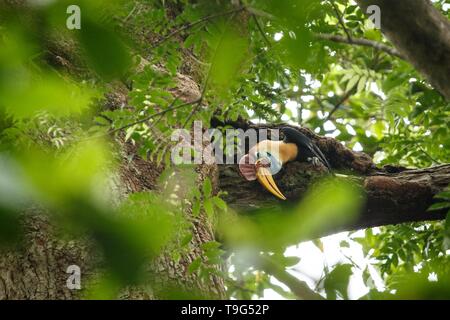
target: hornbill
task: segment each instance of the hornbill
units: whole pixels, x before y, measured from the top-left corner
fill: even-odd
[[[325,156],[313,141],[299,131],[289,127],[285,127],[280,130],[284,135],[284,139],[281,141],[263,140],[250,149],[248,153],[239,160],[239,170],[243,177],[249,181],[258,180],[267,190],[280,199],[286,200],[286,198],[277,186],[272,176],[280,171],[283,165],[290,161],[309,161],[316,166],[322,164],[326,166],[329,171],[331,171],[331,167]]]

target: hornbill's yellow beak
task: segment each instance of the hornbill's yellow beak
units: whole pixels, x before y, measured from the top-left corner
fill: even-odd
[[[271,174],[276,174],[281,169],[283,165],[290,161],[310,161],[315,165],[325,165],[331,173],[331,167],[326,157],[310,137],[308,137],[298,130],[290,127],[285,127],[280,130],[285,136],[282,141],[262,140],[250,149],[248,153],[239,160],[239,173],[248,181],[253,181],[257,179],[267,190],[281,200],[286,200],[286,198],[278,188]]]
[[[256,170],[256,176],[259,182],[270,192],[277,197],[282,200],[286,200],[286,198],[279,189],[276,184],[264,160],[266,159],[259,159],[255,162]]]

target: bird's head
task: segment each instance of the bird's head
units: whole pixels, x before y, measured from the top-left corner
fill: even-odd
[[[296,160],[301,161],[310,161],[315,165],[324,165],[331,173],[331,167],[325,156],[315,143],[308,137],[298,130],[288,127],[280,129],[284,136],[284,141],[277,141],[265,140],[260,142],[250,149],[249,153],[240,159],[239,164],[239,168],[240,172],[244,178],[250,181],[257,179],[267,190],[280,199],[286,200],[286,198],[277,186],[272,176],[279,172],[284,164],[290,161]]]
[[[249,181],[258,180],[267,190],[280,199],[287,200],[276,184],[272,176],[278,173],[281,169],[284,163],[294,159],[297,153],[297,148],[295,144],[278,141],[265,140],[260,142],[250,149],[248,154],[241,158],[239,162],[239,169],[243,177]]]

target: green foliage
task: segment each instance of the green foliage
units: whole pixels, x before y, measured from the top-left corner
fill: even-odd
[[[227,238],[227,242],[237,247],[256,246],[254,247],[279,251],[287,246],[296,244],[304,239],[308,239],[324,231],[339,227],[340,224],[344,224],[353,220],[359,209],[362,202],[362,197],[359,191],[353,186],[337,179],[323,181],[312,188],[299,205],[289,210],[285,208],[278,210],[266,210],[249,217],[240,217],[236,220],[227,216],[223,217],[222,225],[223,231]]]
[[[349,277],[351,276],[352,272],[350,264],[340,264],[335,267],[327,276],[324,282],[324,285],[327,296],[326,298],[335,300],[338,296],[344,299],[348,299],[347,289],[349,281]]]
[[[218,241],[205,242],[200,248],[202,256],[191,261],[187,271],[205,281],[214,273],[226,279],[229,297],[248,299],[263,296],[269,289],[290,300],[296,296],[276,281],[261,261],[268,259],[281,270],[290,270],[299,263],[299,258],[285,255],[286,248],[353,219],[363,202],[359,190],[337,179],[322,182],[312,188],[300,204],[279,210],[260,211],[251,216],[235,216],[207,177],[200,185],[192,167],[172,167],[169,151],[174,142],[170,138],[174,128],[191,128],[192,121],[201,120],[206,127],[214,120],[228,122],[242,119],[275,123],[283,121],[307,127],[320,134],[335,137],[348,147],[366,151],[380,165],[386,164],[421,167],[447,162],[450,158],[449,104],[410,64],[371,48],[341,44],[316,38],[319,33],[368,39],[389,45],[379,30],[374,29],[354,1],[252,1],[243,1],[244,8],[239,8],[226,1],[140,1],[79,1],[82,11],[82,30],[66,31],[64,12],[70,1],[60,1],[24,8],[6,6],[0,13],[0,245],[15,245],[21,240],[21,213],[33,203],[43,208],[54,223],[60,223],[71,234],[88,234],[103,252],[108,273],[87,297],[111,298],[122,286],[147,280],[152,284],[152,275],[144,277],[143,266],[165,250],[176,263],[188,255],[194,245],[192,223],[182,212],[190,211],[194,220],[206,217],[213,227],[219,225],[220,240],[230,247],[232,268],[226,274],[218,271],[226,253]],[[360,272],[369,292],[364,298],[448,298],[450,215],[445,222],[411,224],[364,230],[364,237],[349,236],[340,246],[346,250],[358,242],[368,263]],[[118,151],[103,138],[109,133],[137,147],[137,153],[165,170],[161,176],[158,191],[134,194],[112,206],[118,196],[110,188],[111,178],[117,174]],[[315,282],[315,290],[330,299],[348,299],[348,283],[358,266],[348,261],[324,267],[324,277]],[[179,72],[191,75],[200,86],[201,97],[183,102],[175,91]],[[126,105],[104,108],[101,98],[119,79],[129,87]],[[447,191],[439,195],[430,211],[449,208],[449,195]],[[162,294],[168,297],[193,297],[168,285]],[[384,291],[379,293],[368,265],[381,275]],[[433,3],[445,15],[444,0]],[[62,49],[56,52],[51,42],[56,42]],[[322,240],[314,243],[324,253]],[[436,275],[438,281],[428,281],[430,274]]]
[[[80,32],[80,43],[85,51],[94,70],[107,80],[123,76],[129,67],[130,59],[128,51],[112,29],[104,26],[89,19],[84,18],[83,21],[83,27]]]

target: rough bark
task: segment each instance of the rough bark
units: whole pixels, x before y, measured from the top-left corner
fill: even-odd
[[[81,267],[83,279],[91,278],[93,274],[93,267],[98,261],[99,256],[94,254],[93,244],[85,239],[69,240],[62,238],[52,226],[41,208],[32,208],[23,216],[24,232],[24,237],[20,246],[13,248],[3,248],[0,252],[0,300],[35,299],[74,299],[80,297],[80,291],[67,289],[66,282],[69,274],[65,273],[69,265],[77,265]]]
[[[101,254],[88,237],[72,239],[68,239],[54,226],[44,210],[37,207],[26,211],[23,216],[24,236],[23,240],[18,247],[5,248],[0,251],[0,300],[7,299],[77,299],[82,298],[91,290],[92,286],[101,275],[104,267]],[[117,298],[126,299],[152,299],[165,298],[160,294],[167,294],[166,290],[168,285],[186,292],[192,292],[201,297],[220,298],[225,298],[225,290],[223,279],[215,275],[211,275],[209,279],[200,279],[197,274],[188,272],[189,265],[198,257],[202,257],[203,253],[201,247],[203,243],[214,240],[214,231],[205,214],[201,214],[198,218],[194,218],[189,208],[185,213],[187,219],[191,222],[193,237],[189,245],[189,250],[181,255],[180,260],[174,261],[171,257],[169,249],[148,265],[149,269],[158,281],[152,283],[153,287],[149,290],[143,287],[129,287],[122,290]],[[116,187],[119,198],[134,192],[143,192],[155,189],[158,177],[161,172],[162,168],[135,155],[134,147],[125,144],[124,159]],[[66,281],[69,275],[66,271],[69,265],[76,265],[80,267],[82,274],[82,290],[69,290],[66,285]],[[205,177],[213,177],[217,175],[215,165],[203,165],[198,168],[198,183],[202,183]],[[129,160],[133,154],[133,161]]]
[[[420,72],[426,77],[431,84],[445,96],[447,100],[450,100],[450,21],[437,10],[429,0],[357,0],[357,2],[365,13],[369,5],[377,5],[381,10],[381,29],[383,33],[392,43],[404,58],[408,61]]]
[[[336,228],[327,230],[318,237],[346,230],[353,230],[406,222],[436,220],[445,218],[445,211],[426,211],[434,201],[433,197],[447,186],[450,182],[450,163],[425,169],[410,169],[388,166],[381,168],[376,167],[369,156],[363,153],[353,151],[345,147],[338,141],[332,138],[318,136],[308,129],[297,128],[313,139],[323,151],[335,171],[343,173],[348,177],[338,177],[338,179],[349,179],[362,186],[367,200],[356,221]],[[227,200],[231,207],[240,212],[283,205],[283,202],[272,196],[256,181],[248,182],[239,175],[237,165],[224,165],[219,167],[220,174],[219,178],[220,188],[228,193]],[[287,164],[283,170],[275,176],[276,183],[287,197],[289,202],[298,202],[307,190],[314,182],[328,174],[325,168],[315,167],[307,163],[292,162]],[[252,127],[263,128],[258,126]]]
[[[223,298],[226,296],[224,283],[222,278],[212,274],[206,281],[199,278],[197,274],[188,272],[189,265],[198,257],[202,258],[203,254],[201,247],[202,244],[214,240],[214,230],[209,220],[203,211],[197,218],[193,216],[190,206],[185,212],[185,217],[191,224],[193,237],[189,244],[189,249],[187,253],[182,254],[178,261],[174,261],[170,254],[170,248],[165,252],[155,261],[148,267],[151,272],[158,274],[154,278],[158,280],[153,285],[151,294],[139,287],[129,288],[122,293],[122,298],[131,299],[152,299],[165,298],[159,294],[167,294],[164,291],[169,285],[202,297],[215,298]],[[125,193],[143,192],[154,189],[157,184],[157,178],[162,172],[163,168],[149,161],[144,160],[136,155],[134,148],[128,145],[126,154],[130,154],[134,155],[134,159],[131,163],[122,165],[121,175],[122,187],[126,188]],[[196,181],[200,186],[206,177],[210,177],[214,186],[217,186],[217,167],[214,165],[200,165],[197,169],[198,176]]]

